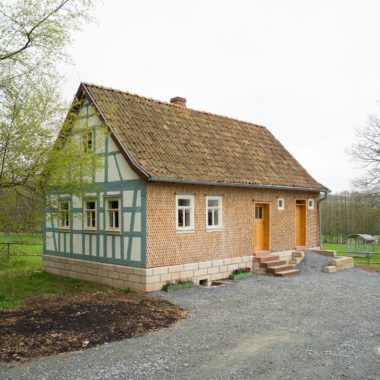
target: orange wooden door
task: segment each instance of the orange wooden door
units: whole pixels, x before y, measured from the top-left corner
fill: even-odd
[[[296,216],[295,220],[296,236],[296,241],[295,245],[298,246],[305,246],[306,244],[306,205],[304,204],[296,204]]]
[[[256,251],[269,250],[269,206],[265,204],[257,204],[255,207],[255,211],[254,234],[254,250]]]

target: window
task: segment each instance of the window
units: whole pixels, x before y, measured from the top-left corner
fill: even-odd
[[[95,199],[93,200],[87,200],[85,201],[84,214],[84,228],[87,229],[95,230],[96,226],[96,201]]]
[[[85,135],[84,138],[83,145],[84,143],[84,151],[87,152],[91,152],[93,149],[93,130],[91,129],[92,130],[88,130]]]
[[[314,199],[308,199],[308,209],[314,209]]]
[[[221,228],[222,226],[222,198],[219,196],[207,196],[206,199],[206,225],[208,229]]]
[[[285,199],[283,198],[277,198],[277,210],[282,211],[285,209]]]
[[[120,230],[120,199],[118,198],[114,198],[110,199],[106,199],[106,218],[107,220],[106,225],[106,229],[109,230],[116,230],[114,231]]]
[[[69,210],[70,209],[68,200],[63,200],[65,201],[60,201],[59,206],[59,224],[60,228],[68,229],[70,227],[70,223]]]
[[[263,217],[263,206],[256,206],[255,209],[255,219],[262,219]]]
[[[176,195],[176,230],[190,230],[194,229],[194,195]]]

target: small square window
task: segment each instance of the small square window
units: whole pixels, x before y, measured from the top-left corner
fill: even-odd
[[[206,223],[207,229],[218,229],[222,228],[222,197],[218,196],[207,196],[206,199]]]
[[[277,198],[277,210],[282,211],[285,209],[285,199],[281,197],[282,198]]]
[[[83,140],[84,151],[87,152],[92,152],[93,150],[93,130],[91,129],[86,132],[84,137]]]
[[[308,203],[308,209],[314,209],[314,199],[308,199],[307,205]]]
[[[192,230],[194,227],[194,195],[176,195],[176,228],[178,231],[187,230]]]

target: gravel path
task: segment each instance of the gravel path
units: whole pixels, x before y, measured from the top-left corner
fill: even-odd
[[[0,364],[0,379],[155,379],[376,379],[380,379],[380,275],[356,269],[347,270],[333,274],[322,273],[321,268],[331,259],[309,252],[301,266],[302,274],[296,277],[280,278],[265,276],[256,276],[216,288],[193,288],[162,295],[186,308],[189,312],[189,319],[173,327],[142,337],[110,344],[73,354],[50,357],[11,368]]]

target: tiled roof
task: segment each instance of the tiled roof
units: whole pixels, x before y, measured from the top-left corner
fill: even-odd
[[[226,117],[182,107],[177,105],[91,84],[82,84],[77,94],[84,93],[95,106],[105,121],[132,165],[149,180],[159,181],[220,184],[242,186],[289,187],[322,190],[327,189],[311,177],[307,172],[269,131],[264,127]]]

